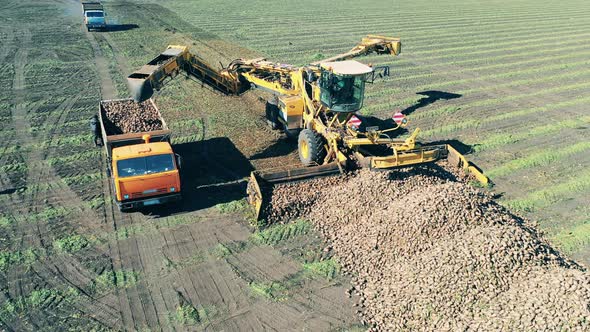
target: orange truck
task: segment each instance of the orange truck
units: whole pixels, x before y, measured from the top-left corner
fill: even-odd
[[[180,177],[181,157],[173,152],[170,142],[171,133],[156,106],[150,98],[147,102],[151,103],[162,123],[162,129],[144,132],[121,132],[107,116],[106,107],[111,103],[131,102],[133,99],[119,99],[117,100],[104,100],[100,102],[98,118],[103,142],[107,156],[108,174],[111,178],[114,192],[114,201],[121,211],[177,201],[181,199],[181,186]]]

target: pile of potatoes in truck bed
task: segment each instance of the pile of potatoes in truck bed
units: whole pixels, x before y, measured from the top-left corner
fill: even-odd
[[[105,110],[105,116],[112,123],[106,125],[110,134],[119,134],[145,132],[163,129],[163,125],[158,113],[149,100],[138,103],[131,100],[117,100],[115,101],[103,102],[103,106]]]
[[[384,173],[360,170],[354,174],[279,185],[272,188],[270,206],[266,212],[268,222],[282,222],[299,217],[310,219],[326,240],[328,250],[333,250],[346,273],[350,274],[353,284],[349,292],[359,294],[358,313],[364,323],[376,331],[419,330],[590,330],[590,275],[581,267],[561,255],[542,238],[530,222],[512,214],[494,201],[489,194],[468,185],[458,176],[436,166]]]

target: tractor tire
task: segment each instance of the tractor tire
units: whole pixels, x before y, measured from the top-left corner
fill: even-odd
[[[324,147],[325,141],[323,137],[315,131],[308,129],[304,129],[299,133],[298,142],[298,152],[301,163],[305,166],[321,165],[323,163],[326,153],[326,151]]]

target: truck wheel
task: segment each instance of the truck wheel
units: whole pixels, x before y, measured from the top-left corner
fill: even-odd
[[[305,166],[321,165],[325,157],[326,153],[324,146],[324,139],[321,135],[314,131],[307,129],[303,129],[300,133],[298,139],[298,150],[299,156],[301,163]]]
[[[281,122],[280,124],[278,120],[279,112],[279,107],[275,103],[268,101],[267,100],[265,109],[266,117],[268,123],[271,127],[271,129],[276,130],[280,128]]]

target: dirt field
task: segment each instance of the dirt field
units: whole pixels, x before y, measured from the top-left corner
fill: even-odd
[[[214,330],[323,330],[350,329],[359,324],[353,306],[345,291],[349,281],[331,269],[326,273],[322,262],[332,259],[321,252],[321,241],[306,222],[279,239],[263,237],[270,232],[281,234],[286,230],[280,227],[254,234],[244,215],[243,186],[197,191],[196,186],[245,176],[253,167],[244,154],[254,160],[273,141],[257,140],[255,145],[243,133],[225,138],[220,127],[230,119],[217,114],[222,104],[211,104],[215,94],[194,84],[178,84],[175,89],[197,89],[208,96],[209,101],[192,104],[197,95],[181,97],[181,102],[192,107],[181,110],[174,108],[173,86],[168,99],[163,95],[159,105],[175,133],[175,150],[183,155],[189,172],[183,173],[186,199],[180,206],[122,215],[111,202],[110,184],[105,174],[101,150],[93,146],[89,128],[90,117],[97,112],[99,100],[127,96],[121,78],[134,59],[117,52],[108,34],[87,33],[81,23],[80,4],[71,0],[42,3],[5,2],[0,7],[2,48],[3,86],[12,87],[1,91],[2,122],[0,219],[1,245],[0,268],[1,292],[0,325],[2,330]],[[244,121],[263,136],[270,136],[262,120],[251,116],[255,110],[241,107],[237,121]],[[164,16],[161,21],[148,17],[155,13],[147,9],[145,20],[164,33],[171,16]],[[255,96],[230,100],[228,111],[246,104],[260,105]],[[233,166],[217,166],[222,158]],[[44,15],[43,26],[37,25],[39,15]]]
[[[420,126],[426,139],[451,140],[491,175],[502,204],[536,221],[557,248],[586,267],[590,262],[590,189],[589,118],[586,105],[590,95],[588,49],[590,18],[586,1],[572,0],[556,3],[523,0],[415,2],[365,1],[350,2],[322,1],[285,2],[251,1],[247,7],[219,1],[105,1],[111,32],[88,32],[83,28],[80,3],[73,0],[23,1],[8,0],[0,3],[0,82],[0,161],[0,329],[9,331],[68,330],[362,330],[357,304],[362,294],[349,296],[352,279],[342,272],[334,250],[324,250],[325,244],[311,222],[299,220],[254,232],[242,199],[244,186],[198,189],[202,185],[241,179],[253,169],[297,163],[294,147],[283,136],[267,128],[263,119],[264,95],[253,91],[238,97],[224,97],[195,81],[179,77],[157,95],[156,102],[173,133],[174,150],[184,156],[186,173],[182,174],[186,199],[179,206],[121,215],[113,205],[101,149],[93,148],[88,119],[97,112],[99,99],[129,98],[124,78],[171,44],[185,44],[213,63],[264,55],[274,60],[301,64],[346,50],[369,32],[403,37],[403,53],[399,58],[367,57],[360,61],[392,65],[392,77],[368,87],[364,114],[386,119],[397,107],[410,117],[411,127]]]
[[[206,1],[197,7],[187,0],[176,0],[162,4],[194,26],[254,50],[277,61],[304,64],[319,58],[347,50],[368,32],[402,37],[402,54],[396,58],[371,56],[359,59],[367,63],[392,65],[390,78],[369,86],[364,109],[364,114],[387,118],[399,107],[409,118],[411,128],[421,127],[423,140],[452,140],[461,149],[474,151],[470,157],[491,176],[504,204],[537,221],[556,245],[577,259],[590,264],[590,212],[587,207],[590,197],[590,159],[588,101],[590,95],[588,49],[590,21],[588,2],[583,0],[551,1],[542,2],[526,0],[462,1],[350,1],[343,3],[339,1],[301,1],[290,4],[257,0],[244,7],[216,1]],[[260,18],[260,9],[264,7],[265,19]],[[215,18],[217,12],[224,12],[223,17]]]

